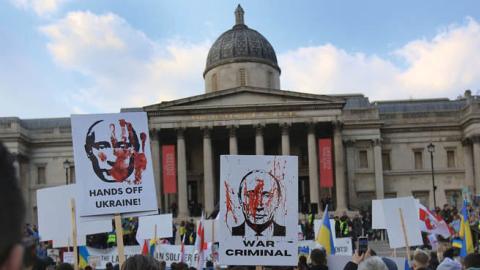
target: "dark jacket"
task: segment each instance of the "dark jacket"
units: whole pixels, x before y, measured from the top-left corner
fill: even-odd
[[[358,269],[358,265],[352,262],[348,262],[345,266],[343,270],[356,270]]]
[[[274,222],[273,223],[273,236],[285,236],[286,234],[286,230],[285,226],[280,225]],[[232,235],[235,236],[245,236],[245,226],[247,226],[244,221],[241,225],[234,227],[232,227]]]
[[[324,265],[311,265],[310,268],[310,270],[328,270],[328,266]]]

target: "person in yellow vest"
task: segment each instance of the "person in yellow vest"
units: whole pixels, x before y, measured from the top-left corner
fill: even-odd
[[[115,231],[113,231],[109,233],[107,239],[107,246],[110,247],[116,246],[116,235]]]

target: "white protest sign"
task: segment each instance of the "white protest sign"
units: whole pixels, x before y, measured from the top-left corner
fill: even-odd
[[[142,240],[149,239],[153,239],[156,235],[157,239],[162,238],[168,238],[172,237],[173,233],[172,225],[173,223],[172,218],[172,214],[163,214],[161,215],[143,216],[139,217],[138,227],[137,232],[136,238]],[[156,232],[154,231],[156,227]]]
[[[209,220],[204,220],[204,231],[205,241],[210,242],[216,242],[218,239],[218,231],[220,219],[211,219]],[[197,221],[197,228],[198,226],[198,222],[200,221]]]
[[[315,219],[314,222],[314,230],[315,238],[316,238],[321,227],[323,220],[321,219]],[[330,226],[332,234],[334,239],[336,238],[335,221],[334,219],[330,219]]]
[[[386,229],[386,225],[383,208],[383,204],[382,200],[372,200],[372,229]]]
[[[37,190],[37,203],[39,234],[42,241],[53,240],[53,247],[64,247],[73,245],[72,235],[71,212],[70,199],[75,198],[77,185],[73,184],[71,185],[61,186]],[[80,218],[76,210],[77,234],[77,246],[85,245],[86,241],[86,235],[112,231],[111,220],[87,222],[81,222],[84,221]]]
[[[345,255],[350,256],[353,254],[352,239],[348,237],[346,238],[338,238],[334,239],[335,249],[335,255]]]
[[[72,125],[72,132],[76,178],[79,186],[78,193],[80,216],[86,216],[105,215],[119,213],[152,211],[157,210],[157,204],[152,165],[149,133],[146,112],[136,113],[99,114],[91,115],[72,115],[71,119]]]
[[[406,246],[402,225],[400,218],[400,213],[399,209],[401,209],[403,214],[403,219],[408,239],[408,243],[410,247],[423,245],[423,243],[419,223],[418,207],[413,197],[404,197],[400,198],[386,199],[382,201],[383,205],[384,215],[389,242],[391,248],[398,248]]]
[[[298,217],[298,158],[291,156],[252,156],[229,155],[221,156],[220,211],[220,220],[218,228],[219,254],[219,263],[227,265],[297,265]]]
[[[89,263],[95,262],[97,269],[105,269],[107,263],[118,264],[118,257],[117,248],[98,249],[87,247],[87,250],[89,255],[87,259]],[[154,258],[160,261],[165,261],[167,267],[170,267],[173,262],[180,263],[181,253],[181,245],[157,245],[154,255]],[[193,245],[184,245],[184,262],[190,267],[196,267],[196,261],[198,256]],[[125,246],[125,254],[126,258],[139,254],[141,254],[141,246]],[[209,242],[208,248],[204,252],[205,264],[208,260],[212,261],[211,246]],[[73,252],[64,252],[64,262],[73,263]]]

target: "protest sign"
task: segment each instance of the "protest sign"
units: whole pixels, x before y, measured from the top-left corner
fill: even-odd
[[[420,229],[419,216],[418,208],[414,198],[410,196],[410,197],[395,198],[382,200],[384,218],[388,235],[390,247],[395,248],[406,247],[405,237],[407,237],[409,246],[416,246],[423,245],[423,242]],[[404,227],[402,225],[402,221],[400,215],[402,212]],[[403,232],[405,228],[406,236]]]
[[[219,255],[220,264],[233,265],[296,265],[298,249],[297,245],[298,237],[298,162],[297,157],[285,156],[241,156],[237,155],[231,156],[221,156],[220,222],[218,227]]]
[[[162,238],[168,238],[172,237],[173,233],[172,225],[173,223],[172,218],[172,214],[162,214],[164,215],[140,216],[139,220],[136,238],[141,240],[157,238],[157,239]],[[143,244],[143,241],[138,242]]]
[[[372,229],[384,229],[386,228],[386,224],[384,215],[383,206],[382,200],[372,200]]]
[[[87,247],[88,255],[87,262],[96,264],[96,269],[105,269],[107,263],[118,264],[119,261],[117,248],[99,249]],[[181,245],[158,245],[153,256],[157,260],[166,262],[166,266],[170,267],[172,262],[180,262],[181,252]],[[197,256],[194,245],[186,245],[184,251],[184,262],[190,267],[195,267],[198,254]],[[141,254],[141,246],[125,246],[125,254],[126,258],[139,254]],[[208,261],[212,261],[211,245],[209,244],[208,249],[204,251],[205,262]],[[63,261],[69,263],[73,263],[73,252],[65,252]]]
[[[151,157],[149,133],[146,113],[140,112],[136,113],[101,114],[89,115],[71,115],[76,180],[79,186],[78,193],[78,203],[80,216],[89,216],[136,212],[152,211],[157,210],[157,205]]]
[[[218,239],[217,234],[218,236],[218,229],[220,220],[218,219],[209,219],[211,220],[206,220],[202,221],[204,222],[203,228],[204,226],[204,235],[207,242],[216,242]],[[200,221],[197,221],[197,228],[198,226],[198,222]]]
[[[317,236],[322,224],[323,220],[321,219],[315,219],[314,222],[314,229],[315,237],[316,239],[316,235]],[[332,229],[331,232],[333,236],[334,240],[336,237],[336,232],[334,228],[335,228],[335,221],[334,219],[330,219],[330,228]]]
[[[37,190],[37,209],[39,234],[42,241],[53,240],[53,247],[65,247],[73,245],[70,199],[75,198],[77,185],[73,184],[71,185],[61,186]],[[85,245],[86,239],[86,235],[112,231],[111,220],[95,221],[84,221],[79,217],[77,212],[77,245]]]
[[[335,247],[335,255],[345,255],[350,256],[353,254],[352,239],[349,237],[345,237],[347,238],[338,238],[334,239]]]

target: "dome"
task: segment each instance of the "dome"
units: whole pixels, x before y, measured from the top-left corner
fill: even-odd
[[[245,25],[243,21],[243,10],[239,4],[235,12],[236,18],[236,23],[233,28],[223,33],[213,44],[208,54],[204,76],[210,70],[220,65],[238,62],[256,62],[266,64],[272,67],[280,72],[275,52],[272,46],[266,38],[258,32]]]

